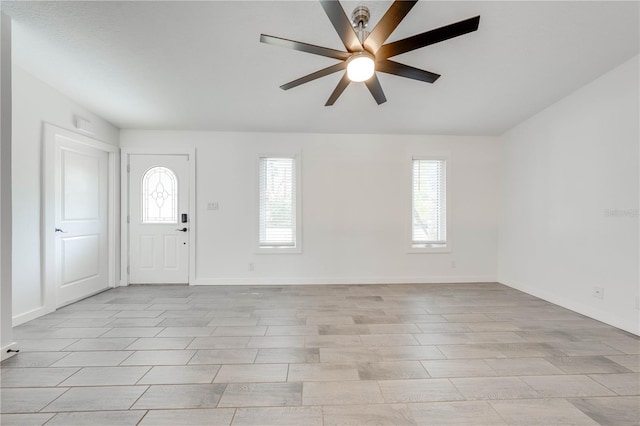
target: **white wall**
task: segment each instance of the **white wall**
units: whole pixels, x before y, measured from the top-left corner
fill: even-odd
[[[74,116],[78,115],[88,119],[92,122],[94,133],[91,137],[116,146],[119,142],[119,129],[87,110],[15,65],[13,69],[13,150],[12,154],[13,174],[13,234],[20,237],[13,240],[13,316],[15,325],[36,316],[43,306],[43,292],[41,274],[41,192],[42,188],[41,163],[43,123],[47,122],[66,129],[74,131]]]
[[[639,292],[639,139],[639,69],[637,56],[519,125],[503,135],[503,202],[501,208],[498,281],[636,334],[640,333],[640,312],[636,308]],[[604,287],[604,299],[593,298],[593,286]]]
[[[12,254],[11,249],[12,235],[11,224],[12,220],[11,183],[11,101],[12,97],[11,82],[11,19],[5,14],[0,12],[0,115],[1,119],[0,124],[0,352],[0,359],[5,359],[10,354],[6,351],[13,345],[12,332],[12,290],[11,286],[12,264]]]
[[[499,166],[499,144],[497,138],[429,136],[187,132],[121,130],[121,147],[164,149],[177,144],[197,148],[197,251],[195,284],[294,283],[366,283],[495,281],[497,268],[497,217]],[[257,159],[260,154],[288,153],[299,150],[302,160],[302,254],[256,254],[254,248],[257,219]],[[450,154],[452,224],[450,230],[454,250],[447,254],[407,254],[406,228],[409,217],[411,155]],[[206,210],[207,202],[219,202],[219,211]],[[248,263],[255,263],[255,272],[248,271]]]

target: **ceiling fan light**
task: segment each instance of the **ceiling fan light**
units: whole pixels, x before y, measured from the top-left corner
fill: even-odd
[[[375,64],[372,55],[366,52],[359,52],[354,54],[349,58],[347,66],[347,77],[353,82],[362,82],[367,80],[372,77],[375,71]]]

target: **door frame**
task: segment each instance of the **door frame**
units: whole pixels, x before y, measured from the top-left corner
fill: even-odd
[[[42,186],[42,221],[41,238],[43,297],[42,307],[14,318],[14,325],[22,323],[57,310],[57,290],[55,276],[55,235],[47,230],[55,229],[55,174],[56,166],[55,162],[56,136],[68,137],[77,143],[108,153],[107,179],[108,183],[107,204],[107,283],[108,287],[115,287],[118,274],[118,259],[117,228],[119,224],[117,212],[119,207],[117,194],[119,185],[117,172],[119,165],[119,148],[84,135],[44,122],[43,127]]]
[[[165,149],[143,148],[121,148],[121,192],[121,257],[120,286],[129,286],[129,261],[130,255],[129,234],[129,217],[130,213],[129,204],[129,160],[131,155],[186,155],[188,160],[189,168],[189,223],[188,242],[189,240],[188,285],[194,285],[195,281],[196,263],[196,227],[197,223],[196,216],[196,148]]]

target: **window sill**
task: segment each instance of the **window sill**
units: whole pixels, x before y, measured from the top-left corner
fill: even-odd
[[[256,254],[302,254],[302,247],[279,247],[275,246],[271,247],[266,246],[264,247],[257,247],[255,251]]]
[[[451,253],[451,247],[444,245],[436,245],[430,246],[426,245],[425,246],[409,247],[406,252],[410,254],[431,253]]]

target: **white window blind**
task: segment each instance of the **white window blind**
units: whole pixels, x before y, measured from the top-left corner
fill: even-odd
[[[294,158],[284,158],[262,157],[260,161],[260,206],[259,247],[296,247],[296,190],[295,186],[296,178],[295,173],[296,167]]]
[[[413,159],[412,195],[412,247],[440,247],[446,245],[446,160],[429,160]]]

